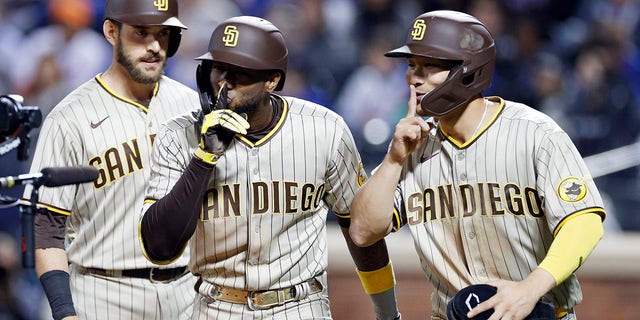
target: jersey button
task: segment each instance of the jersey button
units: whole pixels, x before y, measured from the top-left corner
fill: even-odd
[[[256,168],[253,169],[253,174],[256,175],[258,175],[258,169]]]
[[[460,175],[460,180],[466,181],[467,179],[467,175],[463,173],[463,174]]]
[[[468,234],[468,238],[470,239],[474,239],[476,236],[475,232],[471,231],[473,232],[469,232]]]
[[[466,155],[462,152],[460,152],[459,154],[458,152],[457,159],[460,161],[464,160],[465,156]]]

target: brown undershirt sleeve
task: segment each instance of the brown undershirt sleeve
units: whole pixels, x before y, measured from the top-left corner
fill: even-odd
[[[182,251],[188,241],[194,233],[202,205],[202,196],[206,190],[214,167],[194,157],[189,164],[181,177],[167,195],[153,204],[146,212],[141,223],[142,240],[147,252],[151,258],[162,261],[172,259]]]
[[[58,248],[63,249],[65,248],[64,244],[66,223],[68,216],[54,213],[47,210],[47,212],[34,214],[34,241],[36,249],[53,248]]]

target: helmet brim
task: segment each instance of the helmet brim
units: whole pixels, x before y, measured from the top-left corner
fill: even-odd
[[[410,57],[414,55],[411,51],[407,45],[400,47],[385,53],[384,56],[392,58],[405,58]]]
[[[213,60],[213,58],[210,52],[208,52],[204,54],[194,59],[197,60]]]
[[[164,21],[161,25],[176,27],[178,27],[184,29],[188,29],[188,27],[181,22],[178,18],[174,17],[170,17],[170,18]]]
[[[159,17],[152,15],[140,17],[138,16],[123,16],[115,18],[110,18],[106,17],[105,19],[112,19],[133,26],[164,26],[175,27],[183,29],[188,29],[188,27],[182,23],[179,19],[175,17],[171,17],[165,20],[158,20]]]
[[[397,58],[410,58],[415,56],[428,58],[437,60],[448,61],[460,61],[461,59],[454,54],[450,54],[445,51],[441,48],[432,47],[428,46],[419,46],[415,44],[409,44],[387,52],[384,54],[386,57]]]

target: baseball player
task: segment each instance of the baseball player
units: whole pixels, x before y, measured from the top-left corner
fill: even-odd
[[[40,208],[46,209],[46,214],[38,214],[35,219],[36,271],[49,301],[54,319],[70,318],[91,319],[184,319],[190,315],[195,279],[187,271],[188,257],[177,257],[174,263],[158,268],[146,259],[137,240],[138,215],[142,209],[145,189],[149,178],[151,147],[159,125],[174,116],[199,107],[198,92],[162,75],[168,59],[178,48],[182,29],[187,29],[178,19],[178,1],[109,0],[106,4],[103,31],[105,38],[113,45],[113,61],[109,68],[73,91],[57,105],[44,121],[30,171],[38,172],[45,167],[92,166],[99,170],[99,177],[93,183],[40,190]],[[32,188],[25,188],[25,198],[29,198]]]
[[[356,244],[367,245],[408,224],[424,271],[434,288],[432,299],[433,319],[444,319],[447,302],[461,289],[474,284],[487,283],[497,288],[497,293],[468,312],[469,318],[491,309],[495,310],[489,319],[524,319],[540,299],[553,304],[557,318],[575,319],[573,308],[583,297],[574,272],[584,262],[603,234],[602,223],[605,213],[600,195],[580,155],[564,131],[547,116],[525,105],[495,97],[483,97],[481,92],[490,85],[496,57],[494,40],[483,24],[468,14],[451,11],[431,11],[415,18],[407,36],[406,45],[384,54],[389,57],[405,58],[407,62],[406,81],[410,89],[407,116],[397,124],[387,155],[352,201],[352,220],[350,233]]]
[[[269,21],[253,16],[238,16],[221,22],[212,33],[208,52],[202,56],[196,75],[203,112],[188,113],[167,123],[159,132],[153,150],[152,173],[141,220],[141,239],[148,258],[158,264],[170,263],[178,257],[189,241],[191,252],[190,271],[198,277],[193,319],[331,319],[327,288],[327,254],[326,221],[329,210],[337,214],[366,292],[370,295],[378,319],[398,319],[393,274],[384,239],[366,249],[355,247],[348,237],[349,204],[356,190],[367,177],[350,131],[341,117],[325,107],[297,98],[280,96],[273,93],[283,88],[287,67],[288,53],[282,33]]]

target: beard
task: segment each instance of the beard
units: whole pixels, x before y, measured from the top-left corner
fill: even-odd
[[[164,73],[164,68],[166,67],[167,61],[166,59],[162,59],[162,67],[155,71],[150,73],[145,71],[140,67],[136,66],[136,59],[126,54],[123,49],[120,40],[116,44],[117,57],[117,61],[123,66],[133,80],[138,83],[147,84],[152,84],[158,82],[161,78]],[[144,60],[153,57],[154,54],[148,54],[141,59]]]
[[[237,113],[249,113],[256,110],[265,97],[265,92],[256,92],[256,94],[249,96],[244,96],[242,99],[233,101],[231,103],[232,110]]]

